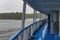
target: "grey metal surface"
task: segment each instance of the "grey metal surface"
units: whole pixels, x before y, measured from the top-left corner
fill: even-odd
[[[59,37],[60,35],[60,9],[59,11]]]
[[[49,12],[51,10],[60,10],[60,0],[23,0],[27,2],[27,4],[36,10],[40,11],[41,12]]]
[[[58,36],[59,32],[59,11],[57,10],[58,11],[54,10],[51,10],[53,11],[49,11],[51,12],[50,17],[50,22],[51,34],[57,34]]]
[[[33,20],[33,24],[34,23],[36,22],[37,18],[36,19],[37,14],[36,16],[37,12],[34,8]],[[35,31],[36,24],[35,23],[34,28],[33,30]]]
[[[26,2],[23,3],[23,8],[22,19],[22,28],[24,28],[25,24],[25,20],[26,8]],[[22,39],[20,40],[25,40],[23,39],[24,35],[24,31],[22,34]]]

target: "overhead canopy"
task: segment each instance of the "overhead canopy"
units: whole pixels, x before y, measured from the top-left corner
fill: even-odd
[[[33,8],[41,12],[45,12],[45,13],[50,11],[51,10],[60,10],[60,0],[23,0],[27,2],[27,4],[28,4]]]

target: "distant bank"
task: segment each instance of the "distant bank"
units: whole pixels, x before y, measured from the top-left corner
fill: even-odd
[[[9,19],[20,20],[22,19],[22,13],[17,12],[15,13],[0,13],[0,19]],[[26,18],[32,18],[33,16],[33,14],[26,14]]]
[[[17,13],[19,12],[15,13],[0,13],[0,19],[21,19],[22,15],[22,13]]]
[[[21,20],[22,18],[22,13],[17,12],[15,13],[0,13],[0,19],[10,19],[17,20]],[[28,13],[30,14],[26,14],[25,18],[33,18],[33,12],[32,14]],[[41,18],[46,17],[46,15],[42,14],[41,13]],[[39,17],[40,14],[38,13],[36,17],[39,18],[40,16]]]

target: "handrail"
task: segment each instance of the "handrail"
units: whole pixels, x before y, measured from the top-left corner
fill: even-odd
[[[15,34],[14,36],[13,34],[13,36],[8,39],[10,40],[22,40],[22,33],[25,32],[25,34],[23,36],[24,40],[28,40],[33,34],[40,26],[41,25],[46,22],[46,19],[42,19],[44,20],[40,20],[34,23],[33,23],[26,27],[17,31]],[[25,35],[26,37],[26,38],[24,37]],[[35,27],[36,26],[38,27]],[[27,38],[27,37],[28,37],[29,38]]]

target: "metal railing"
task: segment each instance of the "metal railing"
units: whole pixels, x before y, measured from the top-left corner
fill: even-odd
[[[17,32],[15,32],[17,33],[8,39],[10,40],[26,40],[30,39],[33,35],[33,34],[40,26],[41,25],[46,22],[46,19],[42,19],[44,20],[40,20],[34,23],[33,23],[26,27],[22,29],[21,29]]]

